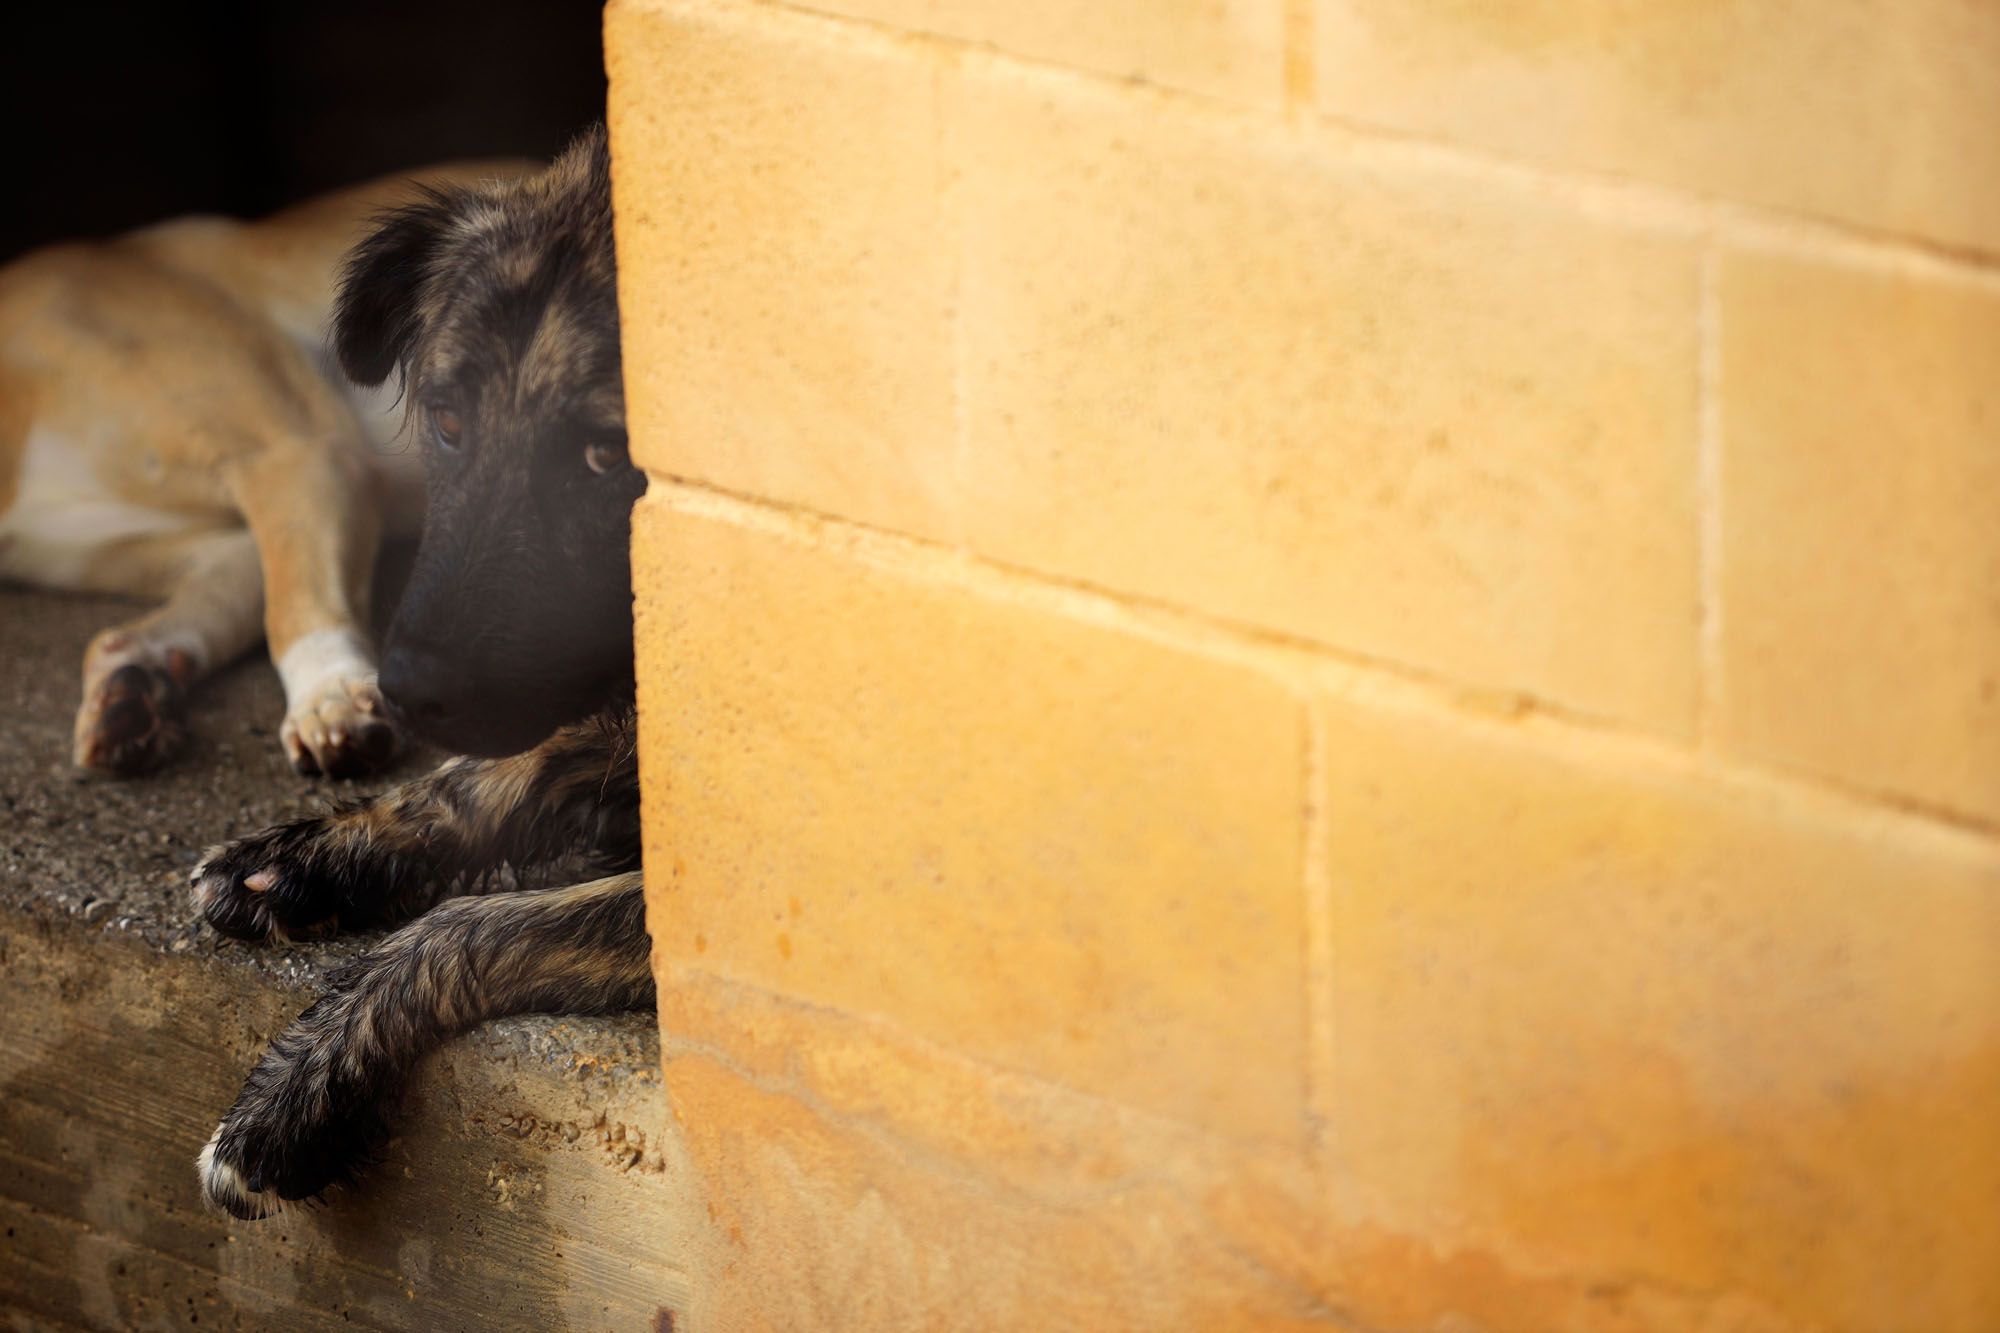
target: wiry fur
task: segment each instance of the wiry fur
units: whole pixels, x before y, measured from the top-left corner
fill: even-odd
[[[244,939],[284,938],[403,923],[445,897],[487,888],[502,870],[519,877],[553,866],[609,873],[638,865],[637,767],[630,713],[610,713],[562,729],[541,745],[520,755],[491,760],[461,758],[380,796],[343,803],[326,814],[282,824],[210,852],[192,876],[196,905],[217,930]]]
[[[412,1064],[443,1040],[486,1018],[531,1011],[595,1012],[644,1005],[653,998],[640,876],[631,664],[629,510],[644,481],[625,461],[606,151],[601,129],[575,145],[542,176],[512,184],[438,191],[387,216],[350,258],[336,322],[336,347],[351,376],[373,384],[400,367],[426,463],[423,543],[383,655],[382,690],[391,708],[423,735],[467,754],[415,783],[214,849],[194,874],[195,902],[217,929],[253,940],[410,921],[330,983],[330,990],[268,1048],[197,1162],[208,1202],[249,1219],[353,1177],[383,1133]],[[573,876],[566,887],[533,889],[560,874]]]
[[[440,190],[397,212],[349,260],[336,327],[336,348],[350,375],[372,382],[400,364],[415,432],[425,449],[427,503],[422,545],[382,657],[382,689],[418,729],[452,749],[483,755],[511,754],[536,743],[558,725],[632,692],[628,512],[644,486],[642,474],[623,464],[601,474],[586,462],[593,447],[623,459],[625,438],[607,157],[601,130],[564,155],[545,175],[507,188]],[[440,440],[437,427],[447,413],[463,427],[455,448]]]
[[[210,1202],[246,1220],[265,1216],[276,1200],[304,1199],[351,1177],[386,1131],[389,1113],[414,1062],[449,1037],[489,1018],[523,1012],[595,1013],[622,1010],[649,1001],[653,995],[640,875],[630,872],[546,892],[513,892],[444,903],[333,979],[332,988],[267,1049],[203,1153],[203,1187]]]

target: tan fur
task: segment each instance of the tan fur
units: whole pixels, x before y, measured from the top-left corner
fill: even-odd
[[[521,175],[523,164],[453,165],[348,189],[251,224],[201,217],[161,224],[111,241],[50,246],[0,268],[0,576],[43,586],[167,598],[162,610],[99,635],[86,659],[76,758],[84,766],[134,771],[160,759],[148,737],[122,749],[105,735],[118,693],[110,678],[125,666],[158,676],[160,689],[183,688],[254,644],[259,619],[275,661],[308,636],[334,630],[327,643],[365,643],[369,576],[384,526],[413,529],[422,505],[414,451],[392,442],[399,418],[385,410],[393,396],[351,393],[324,348],[340,259],[381,210],[414,197],[413,181],[449,184]],[[371,661],[328,651],[308,663],[318,678],[288,681],[286,746],[302,769],[345,767],[360,728],[381,725]],[[255,543],[256,561],[244,556],[244,531]]]

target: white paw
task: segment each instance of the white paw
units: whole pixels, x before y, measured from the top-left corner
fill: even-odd
[[[210,1207],[243,1220],[258,1220],[283,1210],[285,1202],[270,1192],[250,1189],[240,1170],[217,1158],[217,1146],[222,1132],[219,1126],[195,1160],[204,1200]]]
[[[321,773],[331,777],[346,777],[378,769],[393,759],[398,739],[376,682],[374,671],[365,674],[325,676],[291,706],[280,729],[281,742],[296,771],[307,774]]]

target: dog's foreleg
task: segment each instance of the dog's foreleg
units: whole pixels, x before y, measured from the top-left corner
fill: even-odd
[[[171,757],[186,737],[187,692],[199,679],[248,650],[258,639],[263,586],[257,552],[249,534],[241,529],[152,538],[104,555],[93,573],[101,585],[127,592],[164,591],[168,601],[150,614],[98,633],[90,644],[83,665],[83,697],[74,725],[74,762],[92,771],[129,775],[150,771]]]
[[[371,577],[381,534],[380,502],[369,474],[350,447],[333,441],[315,444],[282,438],[229,463],[225,479],[253,534],[262,558],[266,586],[265,625],[270,652],[286,689],[287,711],[279,736],[296,770],[345,777],[382,765],[393,755],[397,739],[379,694],[375,659],[366,628]]]
[[[544,893],[510,893],[450,902],[394,934],[334,980],[331,988],[270,1045],[197,1161],[208,1203],[247,1220],[265,1216],[283,1200],[301,1200],[351,1176],[385,1133],[390,1110],[415,1062],[445,1040],[486,1019],[531,1012],[600,1013],[640,1007],[654,996],[641,879],[635,872]]]
[[[564,727],[535,749],[500,760],[452,760],[427,776],[382,793],[212,849],[193,875],[195,903],[215,928],[242,938],[295,935],[399,921],[421,912],[442,896],[475,888],[479,879],[501,866],[522,869],[579,857],[594,874],[635,868],[639,858],[637,755],[630,713]]]

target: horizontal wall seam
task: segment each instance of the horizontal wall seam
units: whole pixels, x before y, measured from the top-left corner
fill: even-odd
[[[691,11],[761,13],[835,40],[853,40],[876,51],[924,47],[967,69],[988,68],[1088,89],[1263,129],[1285,139],[1342,151],[1350,160],[1443,170],[1516,188],[1530,187],[1587,215],[1643,230],[1711,237],[1746,248],[1791,253],[1842,266],[1965,283],[2000,294],[2000,254],[1961,248],[1824,217],[1690,191],[1608,171],[1550,167],[1524,158],[1317,111],[1288,120],[1282,108],[1269,111],[1186,90],[1113,76],[1003,50],[987,44],[809,8],[788,0],[673,0]]]
[[[1317,692],[1387,709],[1444,714],[1471,728],[1512,730],[1574,753],[1580,745],[1606,747],[1598,758],[1681,780],[1699,780],[1741,796],[1763,798],[1835,818],[1873,822],[1889,836],[1934,840],[1940,854],[1990,861],[2000,849],[2000,823],[1910,797],[1751,760],[1739,754],[1709,754],[1667,736],[1572,709],[1525,692],[1451,679],[1407,664],[993,560],[966,550],[715,487],[705,482],[656,473],[643,504],[719,521],[837,554],[870,568],[1050,613],[1183,651],[1245,666],[1311,698]]]
[[[1130,1174],[1115,1182],[1083,1189],[1061,1190],[1012,1182],[972,1160],[946,1154],[901,1131],[890,1118],[852,1111],[830,1104],[810,1082],[795,1075],[767,1075],[749,1067],[732,1050],[662,1029],[662,1053],[669,1064],[677,1057],[705,1060],[759,1093],[793,1102],[831,1126],[900,1159],[904,1164],[1008,1207],[1025,1205],[1081,1215],[1158,1189],[1194,1199],[1206,1176],[1210,1182],[1228,1176],[1221,1159],[1176,1172],[1153,1170]],[[1310,1308],[1314,1314],[1341,1319],[1348,1333],[1375,1333],[1341,1313],[1324,1308],[1316,1294],[1248,1248],[1229,1244],[1224,1250],[1284,1299]],[[1009,1070],[980,1066],[978,1074],[984,1081],[1023,1079],[1057,1092],[1084,1097],[1116,1115],[1142,1115],[1121,1103],[1107,1102]],[[822,1010],[790,996],[701,972],[702,978],[755,993],[761,1000],[804,1010]],[[965,1057],[939,1048],[897,1028],[877,1037],[893,1044],[913,1046],[933,1056],[963,1061]],[[882,1026],[878,1019],[844,1010],[824,1010],[842,1023]]]
[[[1233,1164],[1247,1159],[1288,1166],[1302,1160],[1299,1145],[1233,1140],[1214,1130],[1077,1087],[1047,1075],[996,1062],[940,1043],[881,1015],[827,1004],[669,956],[660,963],[663,984],[693,985],[714,995],[745,998],[806,1022],[828,1024],[880,1047],[910,1055],[938,1066],[944,1077],[989,1090],[996,1105],[1035,1106],[1045,1118],[1091,1124],[1106,1142],[1138,1136],[1168,1144],[1193,1178],[1225,1176]],[[969,1177],[968,1162],[932,1145],[908,1142],[893,1111],[838,1106],[798,1069],[759,1070],[737,1050],[662,1022],[662,1053],[669,1062],[678,1055],[709,1059],[758,1090],[796,1100],[830,1123],[860,1134],[945,1177]],[[1036,1184],[979,1176],[997,1197],[1083,1211],[1175,1180],[1152,1168],[1125,1173],[1107,1182],[1076,1185],[1056,1182],[1046,1170]]]

